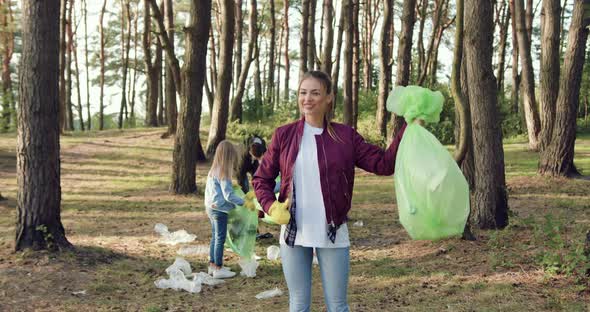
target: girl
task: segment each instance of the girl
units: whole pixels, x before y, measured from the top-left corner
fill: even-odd
[[[223,254],[226,237],[228,216],[228,212],[237,205],[244,205],[244,200],[233,193],[232,180],[232,173],[238,161],[238,154],[232,143],[224,139],[218,146],[216,150],[211,168],[208,174],[205,191],[205,203],[206,211],[211,223],[212,229],[212,236],[210,244],[209,273],[215,278],[228,278],[233,277],[236,273],[223,266]]]
[[[311,270],[314,248],[317,254],[326,304],[328,311],[349,311],[347,292],[349,269],[349,236],[347,226],[347,215],[351,205],[355,167],[381,175],[393,175],[397,149],[405,128],[404,124],[387,151],[369,144],[351,127],[330,121],[333,102],[332,84],[328,75],[318,71],[312,71],[305,74],[300,82],[298,94],[298,103],[302,116],[300,120],[276,129],[267,152],[253,178],[253,184],[257,198],[265,211],[282,225],[280,241],[283,272],[288,286],[290,311],[310,311],[311,297]],[[278,200],[274,196],[275,178],[280,172],[282,179]]]

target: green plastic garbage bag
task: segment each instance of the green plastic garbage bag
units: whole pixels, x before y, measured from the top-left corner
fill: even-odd
[[[445,99],[440,91],[434,91],[418,86],[396,86],[392,91],[388,97],[386,104],[387,109],[399,116],[403,116],[409,125],[414,119],[419,118],[423,120],[427,123],[438,123]]]
[[[258,214],[256,211],[252,211],[242,206],[236,206],[235,209],[230,210],[228,214],[227,234],[225,246],[229,248],[234,252],[245,259],[249,259],[253,257],[255,246],[258,223]],[[234,191],[236,195],[243,197],[244,194],[239,187],[235,187]]]
[[[405,131],[398,150],[395,168],[395,188],[400,221],[412,239],[425,240],[434,240],[462,234],[469,212],[469,191],[467,182],[453,158],[440,142],[429,132],[418,124],[410,124]]]
[[[426,240],[435,240],[462,234],[469,212],[469,188],[466,180],[456,163],[444,146],[428,131],[418,124],[413,123],[414,119],[419,118],[427,122],[438,122],[444,99],[440,92],[434,92],[428,89],[416,86],[395,87],[388,100],[387,108],[395,113],[404,117],[408,123],[398,149],[395,167],[395,188],[400,221],[406,230],[413,239]]]

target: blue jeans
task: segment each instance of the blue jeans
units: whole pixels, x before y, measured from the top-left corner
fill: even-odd
[[[281,245],[281,255],[283,271],[289,291],[289,312],[305,312],[310,311],[311,298],[313,247],[291,246]],[[319,262],[325,301],[328,312],[348,312],[347,293],[349,270],[349,247],[343,248],[316,248],[317,257]]]
[[[223,265],[223,257],[224,245],[226,238],[227,230],[228,214],[223,212],[211,209],[206,209],[211,224],[212,230],[212,237],[210,243],[210,249],[209,262],[214,264],[220,267]]]

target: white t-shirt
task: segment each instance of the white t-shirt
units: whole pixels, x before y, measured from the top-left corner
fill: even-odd
[[[320,178],[316,140],[315,136],[322,134],[324,128],[316,128],[305,123],[304,127],[304,131],[296,161],[293,174],[293,180],[296,196],[296,216],[297,232],[295,241],[295,245],[307,247],[332,248],[340,248],[350,246],[349,235],[346,223],[342,224],[337,231],[335,243],[332,243],[329,239],[327,233],[328,228],[325,207],[321,190]],[[284,236],[286,227],[284,224],[281,228],[280,243],[285,245]]]

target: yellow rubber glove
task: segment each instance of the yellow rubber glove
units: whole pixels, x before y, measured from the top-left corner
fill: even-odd
[[[286,201],[282,203],[277,200],[271,206],[269,210],[269,215],[276,223],[281,224],[288,224],[290,219],[290,211],[289,213],[290,202],[288,198]]]
[[[246,194],[244,198],[244,204],[243,206],[251,211],[256,211],[256,207],[254,201],[256,198],[254,192],[255,191],[251,191],[247,193]]]

